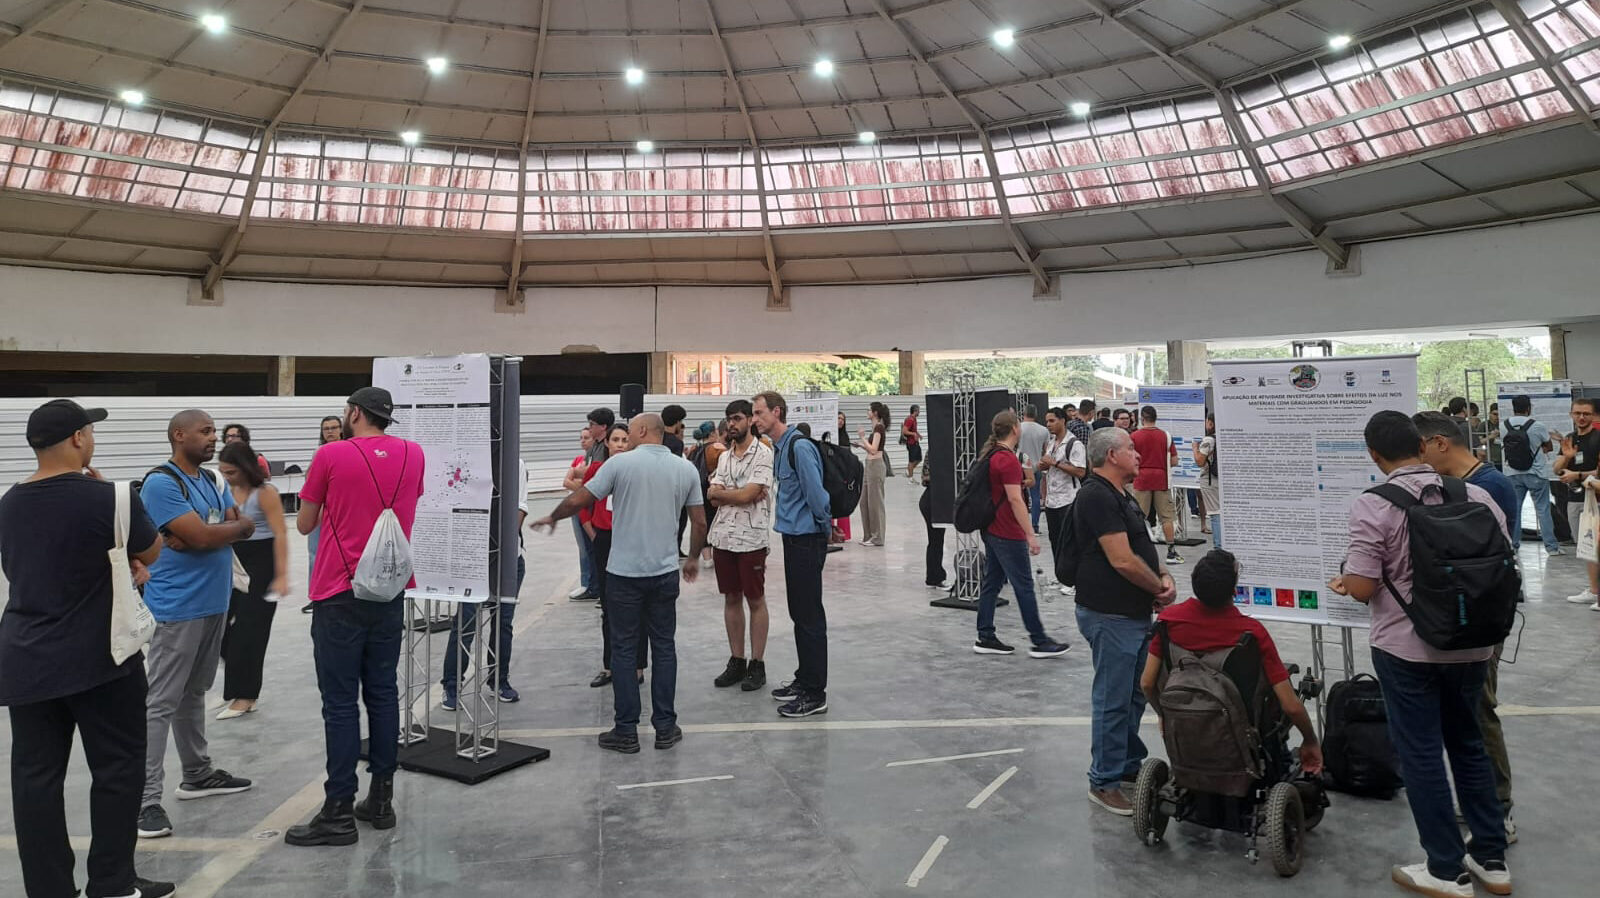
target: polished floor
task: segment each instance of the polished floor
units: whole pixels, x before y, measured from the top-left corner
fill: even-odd
[[[611,719],[610,690],[587,687],[600,664],[598,616],[592,605],[565,599],[577,575],[571,530],[529,539],[513,679],[524,700],[501,708],[506,736],[552,749],[551,759],[472,787],[405,772],[397,779],[399,828],[382,834],[363,826],[358,846],[301,850],[283,845],[280,831],[308,815],[321,800],[321,726],[305,616],[290,599],[277,616],[261,710],[240,720],[210,723],[214,761],[257,785],[240,796],[167,804],[177,835],[140,845],[141,874],[178,881],[183,898],[309,898],[401,896],[657,896],[1120,896],[1190,898],[1223,888],[1235,896],[1401,895],[1388,880],[1389,865],[1422,858],[1405,804],[1335,797],[1324,824],[1309,837],[1304,871],[1290,883],[1244,858],[1244,839],[1178,825],[1157,849],[1136,842],[1129,820],[1111,816],[1085,801],[1090,665],[1065,597],[1041,605],[1048,630],[1075,646],[1063,661],[973,655],[973,615],[928,607],[916,490],[902,477],[888,481],[888,548],[849,547],[829,559],[825,586],[831,638],[830,714],[784,722],[766,694],[713,689],[711,682],[728,658],[719,598],[709,569],[680,599],[678,710],[688,737],[672,751],[644,750],[634,757],[603,753],[593,743]],[[1600,785],[1593,757],[1600,730],[1600,615],[1561,599],[1581,588],[1579,565],[1571,556],[1547,560],[1537,542],[1523,549],[1529,588],[1525,630],[1500,674],[1521,840],[1509,854],[1519,896],[1593,895],[1600,831],[1589,812]],[[791,675],[794,655],[778,556],[769,581],[774,616],[768,662],[774,683]],[[22,895],[9,814],[0,825],[0,895]],[[87,835],[88,774],[76,760],[66,792],[73,833]],[[1307,628],[1274,625],[1286,661],[1310,662]],[[1000,636],[1025,645],[1025,636],[1013,605],[999,611]],[[304,570],[303,545],[295,540],[295,570]],[[1143,731],[1160,753],[1152,716]],[[177,761],[168,756],[169,784],[177,782]]]

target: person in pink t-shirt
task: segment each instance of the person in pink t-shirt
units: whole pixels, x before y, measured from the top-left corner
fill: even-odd
[[[358,696],[365,695],[369,730],[373,735],[399,733],[397,668],[403,637],[404,602],[398,597],[388,602],[358,601],[351,587],[352,577],[381,511],[391,507],[409,539],[423,487],[425,457],[419,444],[384,434],[395,414],[391,396],[386,389],[365,386],[349,398],[344,421],[350,439],[323,445],[317,452],[300,495],[297,529],[304,535],[321,526],[321,539],[307,595],[315,605],[312,636],[318,683],[322,698],[327,757],[324,807],[309,823],[288,828],[285,843],[299,846],[355,844],[357,818],[382,830],[397,825],[392,802],[398,745],[396,738],[372,738],[369,768],[372,778],[368,799],[355,804],[358,782],[356,771],[361,741]]]

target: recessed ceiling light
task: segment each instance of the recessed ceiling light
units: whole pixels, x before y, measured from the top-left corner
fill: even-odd
[[[204,29],[213,34],[219,34],[226,30],[227,26],[227,19],[222,15],[214,13],[207,13],[199,16],[199,22]]]
[[[995,44],[1002,48],[1008,48],[1014,45],[1015,41],[1015,33],[1013,29],[1008,28],[996,30],[993,34],[992,38]]]
[[[833,62],[827,58],[823,58],[816,61],[814,65],[814,71],[816,75],[823,77],[830,77],[834,72],[835,67]]]
[[[119,97],[125,104],[135,106],[143,104],[146,99],[146,95],[141,91],[134,89],[127,89],[120,92]]]
[[[636,148],[638,152],[647,154],[653,152],[655,148],[653,141],[649,140],[641,140],[636,143]]]
[[[419,143],[420,139],[420,133],[415,130],[409,130],[400,132],[399,136],[403,143],[410,145],[415,145]]]
[[[859,133],[858,138],[859,142],[863,144],[870,144],[875,142],[877,137],[874,131],[868,130],[864,130]]]
[[[1352,42],[1351,36],[1342,34],[1330,37],[1328,41],[1328,46],[1333,50],[1342,50],[1349,46]]]
[[[645,73],[641,68],[635,67],[630,67],[625,70],[624,76],[627,84],[636,86],[642,84],[645,78]]]
[[[439,56],[435,56],[426,59],[425,63],[430,73],[437,75],[444,73],[448,67],[449,63],[445,57]]]
[[[1070,104],[1069,109],[1073,114],[1081,117],[1089,114],[1091,110],[1091,104],[1083,101],[1077,101]]]

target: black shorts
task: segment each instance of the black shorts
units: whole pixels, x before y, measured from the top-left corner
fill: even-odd
[[[923,456],[920,442],[907,444],[908,461],[913,464],[922,462]]]

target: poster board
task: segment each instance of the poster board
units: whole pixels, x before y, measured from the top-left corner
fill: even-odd
[[[1234,600],[1242,612],[1261,619],[1347,627],[1369,626],[1367,606],[1331,592],[1325,584],[1339,574],[1349,543],[1348,511],[1355,497],[1383,479],[1364,446],[1363,430],[1372,414],[1386,409],[1412,414],[1417,409],[1417,361],[1415,355],[1212,362],[1224,546],[1238,558],[1242,577]]]
[[[1194,463],[1193,450],[1205,435],[1206,388],[1200,385],[1192,386],[1140,386],[1137,393],[1140,406],[1149,405],[1156,407],[1157,425],[1168,434],[1176,448],[1178,456],[1178,465],[1170,470],[1170,485],[1177,488],[1200,489],[1202,469]]]
[[[415,583],[411,597],[439,600],[482,601],[489,598],[491,507],[494,493],[492,453],[490,358],[484,354],[453,356],[373,359],[373,384],[391,391],[396,415],[387,433],[420,443],[426,460],[423,487],[411,536]]]
[[[839,406],[839,396],[835,393],[825,393],[814,396],[800,396],[789,399],[788,415],[786,423],[791,427],[798,427],[802,422],[809,426],[812,438],[820,440],[828,434],[830,443],[838,439],[838,427],[837,418]],[[853,441],[856,435],[852,432],[848,437]]]
[[[1512,397],[1519,395],[1528,396],[1531,402],[1531,416],[1550,430],[1553,440],[1557,442],[1572,429],[1571,418],[1571,403],[1574,393],[1574,386],[1572,380],[1544,380],[1537,381],[1497,382],[1496,394],[1502,423],[1513,416],[1511,405]]]

